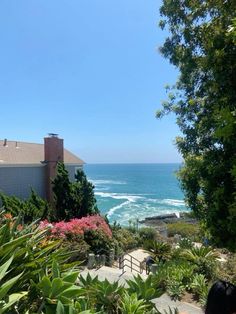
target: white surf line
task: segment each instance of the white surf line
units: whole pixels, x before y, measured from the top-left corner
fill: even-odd
[[[122,207],[131,203],[130,201],[125,201],[127,202],[124,202],[116,206],[115,206],[110,209],[109,210],[107,214],[108,219],[109,218],[113,215],[116,210],[122,208]]]

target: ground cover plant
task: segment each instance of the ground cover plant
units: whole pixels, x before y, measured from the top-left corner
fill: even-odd
[[[204,246],[196,247],[190,239],[182,239],[178,245],[171,245],[164,242],[148,242],[146,248],[150,253],[157,265],[157,272],[152,277],[156,287],[169,294],[171,298],[181,300],[186,293],[192,295],[192,299],[194,299],[204,306],[205,304],[209,288],[214,281],[219,278],[217,276],[217,271],[220,267],[220,263],[217,259],[219,255],[213,248]]]

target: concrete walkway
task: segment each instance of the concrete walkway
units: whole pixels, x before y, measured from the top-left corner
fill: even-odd
[[[154,299],[153,301],[156,305],[158,310],[163,314],[164,314],[166,310],[168,314],[169,308],[170,307],[173,311],[176,307],[179,310],[180,314],[203,314],[204,312],[199,308],[191,304],[185,302],[177,301],[173,301],[167,294],[163,294],[160,298]]]

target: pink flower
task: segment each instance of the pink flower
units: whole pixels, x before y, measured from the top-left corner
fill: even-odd
[[[79,219],[76,218],[72,219],[68,222],[62,221],[52,224],[45,220],[40,222],[40,229],[51,228],[50,230],[52,237],[56,237],[63,238],[80,236],[84,234],[84,232],[92,230],[96,230],[104,233],[107,237],[112,237],[112,233],[108,225],[103,218],[99,215],[94,215],[85,217]]]

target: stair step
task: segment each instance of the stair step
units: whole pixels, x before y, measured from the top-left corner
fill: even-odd
[[[98,276],[98,279],[103,281],[103,280],[107,279],[109,282],[113,282],[117,281],[121,284],[126,285],[126,280],[132,279],[136,274],[137,276],[137,272],[132,273],[130,272],[125,272],[123,275],[121,269],[108,267],[106,266],[102,266],[102,267],[96,270],[96,269],[89,270],[87,269],[83,270],[80,274],[81,276],[86,277],[88,273],[93,277]],[[142,274],[140,275],[142,278],[146,278],[148,276],[143,274]]]

